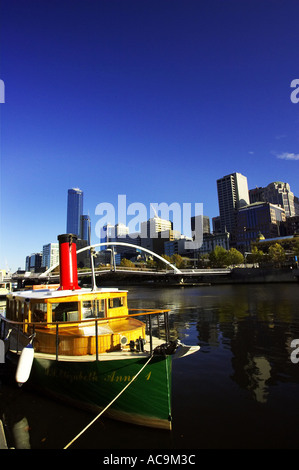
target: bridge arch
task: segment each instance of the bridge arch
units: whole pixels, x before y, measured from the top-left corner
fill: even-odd
[[[136,250],[140,250],[148,253],[162,261],[166,264],[170,266],[177,274],[182,274],[182,271],[178,269],[175,265],[166,260],[161,256],[146,248],[138,246],[133,244],[122,242],[104,242],[92,245],[77,250],[77,254],[90,249],[101,246],[120,246],[131,247],[135,249]],[[44,277],[48,275],[54,269],[59,266],[59,263],[56,263],[56,264],[43,273],[42,273],[40,277]]]

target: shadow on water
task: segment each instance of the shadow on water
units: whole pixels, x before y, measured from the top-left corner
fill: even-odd
[[[135,308],[144,307],[171,308],[170,323],[173,335],[178,337],[187,344],[198,344],[202,347],[198,353],[173,362],[173,429],[171,433],[133,426],[101,418],[74,443],[73,447],[79,449],[139,449],[278,448],[298,448],[299,436],[298,420],[299,416],[299,365],[291,361],[291,341],[299,336],[298,284],[274,284],[270,285],[235,285],[176,288],[135,287],[129,289],[130,307]],[[33,393],[25,386],[20,389],[6,377],[2,375],[0,390],[0,410],[11,446],[38,449],[63,448],[95,417],[89,413],[75,409]]]

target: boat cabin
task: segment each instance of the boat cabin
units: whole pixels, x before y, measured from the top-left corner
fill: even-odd
[[[115,289],[99,289],[95,291],[88,289],[83,289],[71,291],[59,290],[49,288],[39,290],[12,292],[7,297],[6,319],[22,324],[22,332],[27,336],[34,333],[34,351],[52,354],[56,354],[57,342],[57,336],[59,340],[59,354],[75,356],[82,355],[94,355],[97,349],[99,354],[118,350],[129,349],[131,341],[135,342],[141,339],[145,340],[145,323],[129,315],[127,303],[127,291]]]
[[[127,298],[127,291],[120,291],[117,289],[100,289],[96,291],[81,289],[78,291],[67,291],[53,290],[50,285],[48,288],[39,290],[12,292],[7,295],[6,316],[9,320],[20,322],[30,322],[46,323],[40,327],[53,328],[53,322],[68,322],[68,327],[70,322],[80,322],[88,319],[103,318],[112,319],[115,317],[128,315]]]

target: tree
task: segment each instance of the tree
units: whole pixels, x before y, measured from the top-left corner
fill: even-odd
[[[150,269],[155,270],[157,269],[157,265],[156,261],[151,258],[148,258],[146,262],[146,267]]]
[[[120,266],[125,267],[135,267],[135,265],[132,261],[125,258],[123,258],[120,263]]]
[[[230,265],[238,265],[243,263],[244,261],[244,257],[241,252],[234,248],[232,248],[228,251],[227,256],[229,266]]]
[[[252,252],[248,255],[247,260],[249,262],[254,263],[252,264],[257,264],[261,263],[264,256],[264,253],[255,246],[252,248]]]
[[[179,269],[184,267],[185,265],[185,263],[182,257],[179,254],[175,254],[171,256],[170,261],[173,264]]]
[[[151,263],[148,262],[148,266],[150,267],[154,267],[155,266],[158,270],[165,269],[167,268],[167,264],[159,258],[155,258],[155,259],[151,261]],[[170,257],[166,255],[161,255],[161,258],[163,258],[167,261],[171,262],[170,259]]]
[[[268,251],[270,259],[277,265],[280,266],[281,264],[285,259],[285,251],[283,247],[278,243],[273,244],[275,245],[271,245]]]
[[[217,267],[224,267],[228,265],[229,264],[228,259],[228,253],[226,249],[222,247],[217,245],[213,251],[211,252],[209,256],[212,266]]]

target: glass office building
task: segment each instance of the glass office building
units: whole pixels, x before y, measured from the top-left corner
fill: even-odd
[[[83,191],[78,188],[73,188],[68,190],[67,216],[67,233],[71,233],[76,235],[81,239],[81,217],[83,214]]]

